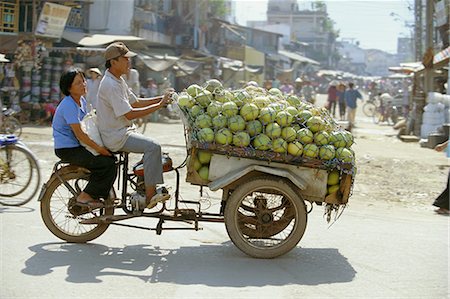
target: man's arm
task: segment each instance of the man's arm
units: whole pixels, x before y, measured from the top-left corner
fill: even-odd
[[[132,110],[123,115],[129,120],[132,120],[137,118],[141,118],[162,108],[167,106],[170,103],[173,91],[167,91],[163,96],[147,99],[140,99],[132,104]],[[150,102],[154,101],[154,103]]]
[[[156,96],[158,97],[148,98],[138,98],[136,102],[135,102],[130,105],[134,108],[144,108],[144,107],[156,104],[162,100],[163,98],[163,96]]]

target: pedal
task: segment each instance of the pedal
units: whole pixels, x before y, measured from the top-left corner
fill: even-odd
[[[197,212],[193,209],[178,209],[176,212],[176,216],[182,218],[186,220],[197,220]]]

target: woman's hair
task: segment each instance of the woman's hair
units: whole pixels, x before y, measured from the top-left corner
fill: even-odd
[[[70,68],[70,69],[66,71],[61,75],[60,82],[60,89],[63,94],[67,96],[71,95],[70,94],[70,91],[69,91],[76,76],[76,75],[80,74],[85,80],[85,75],[81,69],[75,68]]]

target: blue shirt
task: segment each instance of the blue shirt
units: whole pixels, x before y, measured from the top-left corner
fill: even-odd
[[[347,90],[346,90],[344,95],[346,104],[347,106],[348,107],[352,109],[356,109],[357,105],[356,102],[358,98],[362,100],[362,96],[358,90],[353,89],[349,89]]]
[[[66,96],[59,104],[56,110],[52,123],[53,132],[54,144],[55,149],[80,147],[80,143],[74,134],[70,126],[72,124],[76,124],[80,122],[87,113],[87,109],[86,100],[82,96],[80,100],[81,107],[75,102],[71,96]]]

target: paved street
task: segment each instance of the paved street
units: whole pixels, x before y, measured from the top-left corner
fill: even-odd
[[[448,258],[449,242],[449,217],[434,215],[431,201],[444,187],[445,179],[442,175],[440,181],[435,180],[436,190],[423,185],[424,193],[431,197],[421,203],[378,200],[371,192],[382,192],[384,187],[355,183],[354,194],[342,216],[331,227],[323,217],[323,208],[316,205],[309,215],[307,231],[296,249],[281,257],[271,260],[259,260],[248,257],[237,249],[230,241],[223,224],[201,223],[202,231],[164,231],[160,237],[155,232],[115,226],[110,226],[102,236],[87,244],[71,244],[60,241],[47,230],[40,217],[39,203],[35,200],[22,207],[13,208],[0,206],[0,271],[0,298],[268,298],[449,298]],[[355,150],[359,158],[371,155],[389,156],[388,149],[394,147],[396,159],[426,163],[449,166],[443,154],[421,148],[418,144],[402,143],[392,136],[395,132],[391,127],[375,125],[360,115],[354,134],[358,137]],[[48,179],[56,158],[53,153],[50,128],[25,127],[24,140],[38,157],[44,181]],[[165,124],[152,123],[147,134],[158,139],[166,151],[170,152],[176,166],[185,159],[183,128],[180,123]],[[198,188],[185,183],[183,171],[181,193],[185,199],[199,199]],[[211,211],[216,213],[221,193],[207,192],[202,201],[211,205]],[[139,219],[128,222],[155,227],[156,221],[147,219]],[[171,184],[173,178],[170,174],[165,181]],[[416,177],[417,184],[421,184],[421,177]],[[361,168],[372,166],[364,163]],[[184,226],[180,223],[169,226]]]

